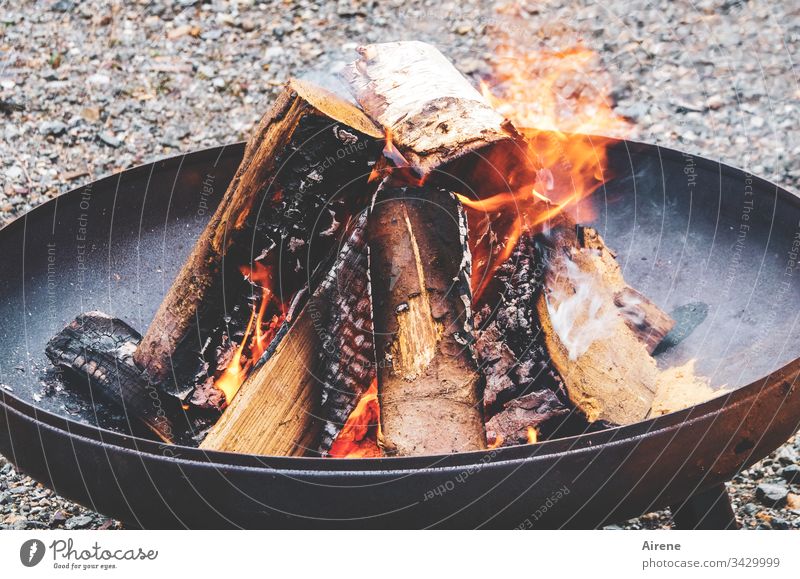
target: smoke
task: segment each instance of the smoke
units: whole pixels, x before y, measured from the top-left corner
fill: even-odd
[[[596,340],[605,339],[612,335],[615,321],[618,315],[616,308],[611,307],[612,301],[608,299],[601,280],[580,270],[572,260],[566,259],[565,264],[565,271],[570,284],[559,284],[559,288],[571,286],[575,291],[571,294],[562,289],[554,290],[547,300],[547,307],[553,328],[567,351],[570,360],[575,360],[587,351]]]

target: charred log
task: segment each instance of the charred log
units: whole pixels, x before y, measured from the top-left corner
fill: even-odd
[[[503,409],[486,422],[486,432],[487,442],[490,447],[517,445],[536,442],[543,424],[552,421],[559,421],[571,412],[552,390],[543,389],[519,397],[505,404]]]
[[[546,389],[555,393],[566,403],[566,391],[560,375],[550,362],[536,308],[542,288],[544,269],[534,236],[529,232],[521,236],[510,258],[498,268],[490,286],[486,291],[482,300],[483,304],[476,319],[479,329],[476,342],[476,348],[486,382],[484,393],[484,411],[488,417],[501,410],[504,404],[514,398],[532,391]]]
[[[360,398],[376,377],[376,371],[369,270],[369,248],[367,244],[367,212],[357,218],[354,230],[341,251],[336,263],[316,292],[309,305],[323,337],[319,357],[319,375],[322,381],[321,408],[324,425],[319,446],[319,454],[326,455]]]
[[[91,391],[106,401],[123,409],[133,422],[140,421],[163,442],[172,443],[175,435],[172,422],[166,413],[170,403],[161,397],[156,387],[148,383],[133,361],[133,354],[141,339],[141,335],[121,320],[96,311],[81,314],[58,334],[48,342],[45,352],[53,364],[67,372],[74,381],[83,382],[88,380]]]
[[[368,273],[368,249],[366,243],[366,213],[362,213],[348,230],[346,241],[334,259],[324,260],[332,265],[316,286],[311,297],[295,306],[296,315],[291,311],[272,343],[221,417],[201,443],[202,448],[255,454],[301,456],[315,452],[326,453],[361,396],[372,381],[375,371]]]

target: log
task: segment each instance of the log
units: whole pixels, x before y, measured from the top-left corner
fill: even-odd
[[[186,358],[194,360],[201,346],[205,328],[218,326],[224,311],[224,282],[230,283],[235,291],[239,266],[246,263],[262,249],[268,251],[278,244],[271,257],[274,263],[283,254],[282,267],[302,267],[315,260],[304,253],[294,255],[289,251],[282,253],[286,246],[306,252],[310,246],[323,256],[338,238],[331,236],[327,245],[321,233],[328,225],[319,215],[327,216],[328,209],[335,206],[330,200],[348,183],[355,189],[367,180],[368,166],[380,149],[381,131],[357,107],[325,90],[298,80],[292,80],[259,125],[248,143],[241,165],[209,222],[159,308],[134,356],[135,361],[151,381],[162,384],[174,380],[174,394],[186,395],[182,387],[196,367],[177,368]],[[343,218],[332,213],[327,219],[332,230]],[[305,237],[316,226],[318,245]],[[263,239],[263,247],[253,246],[254,239]],[[241,252],[230,256],[232,248]],[[267,234],[254,236],[254,231]]]
[[[133,362],[133,354],[141,339],[141,335],[123,321],[98,311],[81,314],[47,343],[45,353],[54,365],[66,371],[74,381],[83,382],[88,380],[90,388],[102,399],[121,408],[129,418],[130,423],[140,422],[162,442],[173,443],[175,434],[172,422],[165,410],[169,406],[155,387],[149,385]]]
[[[200,447],[205,449],[277,456],[301,456],[316,452],[325,455],[363,393],[374,379],[375,370],[368,274],[368,250],[366,240],[367,217],[365,212],[358,216],[331,267],[305,304],[295,306],[300,310],[298,316],[288,315],[282,329],[216,424],[211,429]]]
[[[317,373],[322,383],[321,412],[324,425],[318,447],[319,454],[325,457],[367,388],[377,379],[369,272],[369,247],[367,243],[367,211],[357,217],[353,232],[339,254],[337,265],[332,268],[321,285],[310,305],[317,328],[322,337]]]
[[[659,391],[667,389],[692,393],[692,399],[710,396],[713,391],[705,380],[688,371],[681,373],[661,371],[650,354],[650,343],[631,327],[615,301],[615,295],[625,284],[613,254],[594,229],[578,227],[563,217],[543,238],[544,258],[547,269],[543,290],[537,302],[537,309],[551,363],[563,379],[570,401],[581,411],[589,422],[600,420],[620,425],[636,422],[650,416]]]
[[[200,449],[273,456],[302,456],[315,447],[320,431],[318,382],[311,369],[315,362],[319,343],[310,310],[305,306],[294,319],[287,319],[283,330],[276,339],[274,350],[262,365],[251,373],[218,421],[212,427],[200,445]]]
[[[379,394],[381,405],[384,452],[399,455],[445,453],[483,448],[485,443],[479,400],[479,374],[471,347],[472,333],[469,281],[470,258],[466,243],[466,220],[461,207],[446,187],[454,173],[460,179],[458,186],[475,195],[497,190],[499,182],[505,187],[512,172],[533,179],[525,142],[510,122],[503,118],[436,48],[420,42],[397,42],[359,47],[359,59],[345,69],[343,76],[354,96],[368,115],[386,130],[388,141],[384,164],[388,169],[370,222],[370,239]]]
[[[499,412],[486,422],[486,431],[487,441],[490,447],[507,446],[522,444],[534,443],[538,441],[538,434],[542,424],[557,419],[561,419],[569,415],[570,411],[552,390],[542,389],[519,397],[505,404],[503,411]]]
[[[537,312],[537,302],[541,293],[544,271],[536,245],[536,237],[530,232],[525,232],[518,241],[508,260],[499,266],[478,305],[476,351],[486,381],[483,396],[484,412],[488,418],[500,411],[507,402],[532,390],[547,389],[557,394],[564,405],[568,403],[563,381],[550,362]]]
[[[596,230],[590,227],[577,227],[580,245],[586,250],[595,251],[599,260],[599,270],[602,274],[602,283],[614,293],[613,301],[629,328],[646,347],[650,355],[675,325],[675,321],[667,314],[645,296],[626,284],[614,252],[607,247]]]
[[[487,101],[470,83],[434,46],[418,41],[404,41],[362,46],[357,49],[360,58],[344,69],[342,76],[361,107],[374,121],[386,129],[392,140],[420,178],[474,152],[470,159],[472,165],[478,159],[485,159],[489,149],[493,152],[492,161],[503,161],[505,168],[526,167],[527,146],[513,125],[493,109]],[[483,172],[484,181],[490,176],[499,172],[488,170]],[[458,170],[458,176],[465,176],[466,171]],[[479,186],[481,182],[475,181],[470,185]]]
[[[434,188],[395,188],[383,186],[377,191],[369,226],[369,234],[381,419],[384,451],[389,455],[444,454],[485,448],[485,438],[480,406],[479,385],[480,377],[470,344],[472,340],[471,292],[469,287],[470,260],[466,236],[466,219],[460,204],[450,191]]]

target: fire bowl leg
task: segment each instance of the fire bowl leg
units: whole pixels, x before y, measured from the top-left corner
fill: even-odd
[[[673,521],[676,529],[726,530],[739,528],[727,491],[724,484],[719,484],[707,490],[692,496],[682,503],[672,507]]]

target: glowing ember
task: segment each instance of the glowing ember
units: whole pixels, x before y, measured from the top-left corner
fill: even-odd
[[[527,429],[527,440],[528,444],[534,444],[538,442],[538,433],[535,427],[529,426]]]
[[[380,408],[378,398],[378,390],[377,379],[375,379],[367,390],[363,393],[358,402],[333,444],[329,452],[329,456],[335,458],[365,458],[382,456],[378,443],[380,436]]]
[[[575,47],[562,51],[519,51],[503,45],[498,50],[497,66],[494,72],[494,88],[482,82],[482,93],[496,109],[515,123],[528,140],[527,157],[536,182],[521,184],[508,180],[506,190],[480,199],[458,196],[470,214],[470,246],[473,256],[473,294],[478,299],[496,268],[510,256],[517,241],[523,232],[543,225],[562,211],[574,211],[577,222],[592,219],[591,203],[582,202],[609,178],[606,169],[606,148],[612,140],[606,136],[590,136],[594,134],[625,136],[632,127],[622,118],[613,112],[606,87],[595,82],[596,76],[592,69],[598,59],[596,54],[582,47]]]
[[[225,394],[226,403],[230,403],[247,376],[254,363],[261,357],[283,321],[284,317],[282,312],[273,315],[267,320],[267,313],[269,306],[275,302],[272,290],[272,274],[271,269],[256,261],[252,268],[244,266],[241,269],[242,274],[253,283],[259,286],[262,290],[258,305],[253,308],[241,342],[227,366],[215,382],[214,386]]]
[[[491,441],[487,444],[487,448],[489,449],[493,449],[498,448],[503,445],[504,440],[503,436],[499,435],[498,435],[493,439],[495,440]]]

